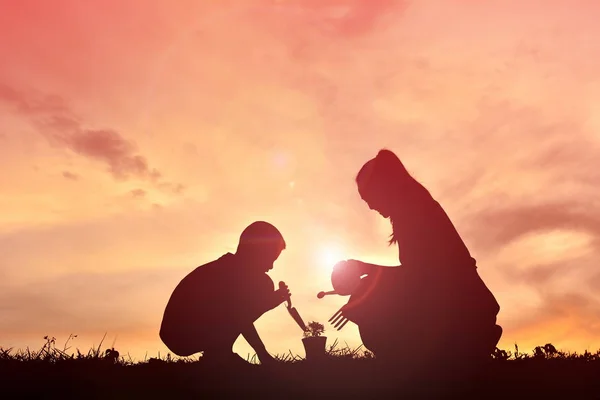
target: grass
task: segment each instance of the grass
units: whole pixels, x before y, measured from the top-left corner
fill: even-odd
[[[4,399],[8,393],[25,397],[96,398],[149,398],[194,396],[204,398],[385,398],[455,398],[469,393],[481,398],[594,398],[600,391],[600,350],[595,353],[585,352],[581,354],[556,350],[551,344],[537,347],[530,353],[520,352],[516,344],[514,351],[497,349],[487,366],[468,379],[451,381],[431,376],[417,380],[409,377],[410,367],[403,371],[379,365],[373,354],[361,347],[351,349],[348,345],[342,346],[336,341],[328,347],[322,360],[306,360],[301,356],[290,353],[276,355],[277,363],[270,367],[258,365],[255,357],[246,357],[253,365],[224,369],[205,364],[201,356],[184,358],[174,357],[169,354],[136,362],[129,355],[123,356],[113,348],[103,349],[101,344],[85,353],[71,350],[69,343],[76,336],[71,335],[62,348],[57,346],[55,337],[45,337],[46,343],[37,351],[0,348],[0,375],[5,383],[2,390]]]

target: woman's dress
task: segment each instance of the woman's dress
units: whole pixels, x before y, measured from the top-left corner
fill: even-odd
[[[375,275],[364,277],[359,288],[350,298],[345,315],[359,326],[361,337],[366,348],[373,351],[378,358],[402,359],[412,362],[416,359],[428,362],[432,360],[453,360],[458,357],[465,361],[489,358],[500,338],[502,330],[495,322],[500,307],[493,295],[479,276],[475,262],[450,220],[437,201],[432,198],[428,191],[417,183],[399,206],[398,218],[394,222],[394,235],[399,249],[401,266],[380,269]]]

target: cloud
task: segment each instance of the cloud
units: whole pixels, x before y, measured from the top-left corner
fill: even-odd
[[[85,127],[78,116],[69,108],[65,100],[59,96],[19,91],[7,85],[0,84],[0,101],[9,104],[20,114],[29,118],[41,135],[47,139],[52,145],[69,150],[84,157],[104,163],[113,177],[118,180],[126,180],[134,178],[157,183],[162,174],[155,168],[150,167],[145,157],[139,153],[135,143],[127,139],[120,133],[111,129],[90,129]],[[177,189],[179,184],[167,183],[161,185],[174,185]],[[182,190],[171,190],[175,194],[179,194]]]
[[[477,247],[483,249],[492,249],[499,248],[529,233],[560,229],[584,232],[600,240],[600,218],[593,212],[585,207],[583,202],[574,202],[572,203],[553,203],[502,208],[494,210],[483,211],[473,217],[472,224],[478,227],[480,234],[474,235],[472,240]]]
[[[168,193],[178,194],[182,194],[186,188],[186,186],[182,184],[176,184],[167,182],[163,182],[163,183],[158,184],[158,189]]]
[[[142,189],[133,189],[135,190],[131,190],[130,193],[133,198],[142,198],[146,196],[146,191],[145,191]]]
[[[65,179],[77,181],[79,178],[80,177],[76,174],[68,171],[63,171],[62,175]]]
[[[341,34],[348,36],[353,36],[362,34],[370,31],[388,15],[393,15],[393,20],[397,22],[398,13],[402,12],[407,2],[404,0],[382,0],[360,1],[354,1],[352,6],[340,21],[338,29]]]
[[[161,177],[160,172],[155,169],[151,169],[143,156],[135,153],[135,147],[133,143],[123,138],[118,132],[110,130],[78,130],[74,133],[69,135],[59,134],[49,134],[48,139],[53,143],[57,143],[66,147],[76,153],[92,159],[102,161],[109,166],[109,169],[114,178],[121,180],[126,180],[133,177],[151,181],[155,181]]]
[[[22,280],[28,281],[67,272],[81,271],[102,271],[108,274],[127,268],[139,268],[139,262],[156,266],[165,265],[187,265],[190,261],[190,254],[199,257],[216,249],[227,250],[237,242],[237,238],[249,218],[247,210],[238,208],[226,213],[215,212],[204,203],[186,199],[183,206],[144,210],[136,207],[128,212],[86,221],[62,221],[53,225],[33,226],[0,234],[0,254],[4,255],[0,262],[0,273],[7,277],[4,281],[15,285]],[[151,205],[153,199],[144,199]],[[131,192],[125,192],[131,198]],[[33,245],[36,251],[31,251]]]
[[[189,271],[182,269],[164,269],[106,274],[102,273],[70,273],[30,283],[23,287],[5,287],[0,294],[0,311],[3,317],[0,323],[0,330],[4,335],[13,334],[25,335],[36,334],[58,335],[62,334],[107,331],[118,332],[137,331],[143,328],[154,328],[160,318],[170,292],[178,281]],[[145,303],[143,309],[138,306]],[[152,299],[148,301],[149,292]]]
[[[402,13],[408,2],[404,0],[355,0],[340,2],[316,2],[309,0],[299,0],[281,2],[271,9],[277,10],[273,14],[280,18],[284,16],[291,23],[295,22],[292,16],[299,17],[302,24],[310,24],[313,30],[317,30],[322,34],[335,37],[350,38],[356,37],[372,31],[378,23],[382,21],[386,15],[392,15],[397,19],[398,13]],[[288,25],[288,29],[292,29],[292,27]]]
[[[65,102],[60,96],[52,95],[42,95],[40,94],[28,96],[8,85],[0,83],[0,99],[10,104],[13,104],[20,113],[31,115],[39,115],[43,114],[56,115],[70,114],[70,111]]]
[[[563,349],[572,349],[573,344],[577,343],[582,344],[586,343],[594,345],[600,335],[600,326],[598,322],[600,318],[600,300],[574,292],[566,292],[558,294],[552,294],[545,296],[542,303],[535,313],[512,325],[510,329],[511,336],[520,338],[519,343],[524,343],[528,347],[550,342]]]

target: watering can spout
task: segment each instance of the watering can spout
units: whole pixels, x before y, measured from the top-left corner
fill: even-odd
[[[331,295],[340,294],[336,291],[335,290],[331,291],[327,291],[327,292],[322,291],[317,294],[317,298],[321,299],[325,296],[327,295]]]

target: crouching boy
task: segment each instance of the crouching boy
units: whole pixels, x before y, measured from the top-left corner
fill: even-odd
[[[266,273],[273,268],[274,263],[286,246],[283,237],[277,228],[265,221],[258,221],[251,224],[242,232],[235,254],[228,253],[215,260],[197,268],[187,275],[176,287],[169,300],[165,310],[160,330],[160,337],[164,344],[174,353],[180,356],[188,356],[202,351],[204,359],[219,362],[238,362],[242,359],[231,350],[240,333],[256,352],[260,362],[264,364],[273,360],[272,356],[268,353],[253,323],[261,316],[291,297],[287,285],[275,290],[273,282]]]

